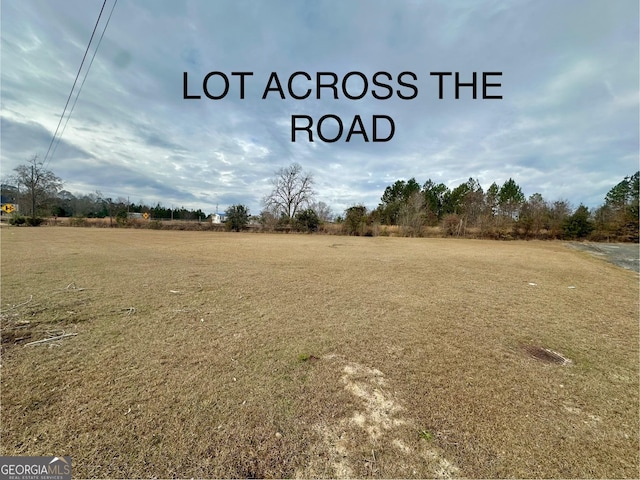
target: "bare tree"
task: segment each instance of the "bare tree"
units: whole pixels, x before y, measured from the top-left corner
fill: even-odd
[[[531,236],[538,237],[545,226],[545,222],[549,214],[549,207],[540,193],[534,193],[522,205],[517,224],[517,226],[523,230],[525,237]]]
[[[559,200],[547,205],[548,211],[548,217],[549,233],[552,238],[560,238],[563,233],[563,226],[565,221],[571,214],[572,208],[568,200]]]
[[[312,201],[315,193],[313,190],[313,176],[304,172],[298,163],[294,163],[288,167],[282,168],[276,172],[276,176],[272,179],[273,191],[267,196],[263,200],[264,205],[271,211],[283,216],[290,221],[296,214],[300,208],[309,205]]]
[[[310,206],[311,209],[314,210],[317,215],[322,222],[332,222],[334,217],[333,213],[331,209],[325,202],[320,201],[318,202],[313,202]]]
[[[34,219],[38,210],[43,208],[48,200],[55,196],[62,186],[62,180],[52,172],[45,169],[43,163],[38,160],[38,156],[34,155],[26,164],[15,168],[15,180],[20,190],[30,207],[30,215]]]
[[[427,222],[427,208],[425,197],[423,193],[418,191],[412,193],[405,203],[401,206],[398,217],[398,221],[402,235],[413,236],[421,236],[423,228]]]

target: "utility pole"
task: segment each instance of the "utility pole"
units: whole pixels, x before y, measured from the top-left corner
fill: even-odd
[[[35,216],[36,194],[36,190],[35,169],[35,165],[31,165],[31,180],[30,184],[31,194],[31,204],[32,209],[31,214],[33,219],[34,217],[35,220]],[[34,161],[35,163],[35,158]]]

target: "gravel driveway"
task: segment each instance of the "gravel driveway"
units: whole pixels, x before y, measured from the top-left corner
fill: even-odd
[[[580,242],[570,242],[566,244],[570,247],[589,252],[593,255],[600,257],[609,262],[629,270],[640,272],[640,247],[638,244],[620,243],[602,243]]]

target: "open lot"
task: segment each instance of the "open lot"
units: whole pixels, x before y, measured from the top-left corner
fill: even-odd
[[[72,455],[75,477],[490,477],[637,478],[639,474],[639,334],[638,275],[556,242],[507,242],[464,240],[179,232],[144,230],[2,227],[2,284],[1,455]],[[33,345],[27,343],[71,333],[77,335]]]

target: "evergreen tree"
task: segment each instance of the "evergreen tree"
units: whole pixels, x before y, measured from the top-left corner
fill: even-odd
[[[226,222],[225,222],[227,229],[238,232],[246,227],[249,221],[249,211],[247,207],[243,205],[232,205],[225,211],[226,217]]]

